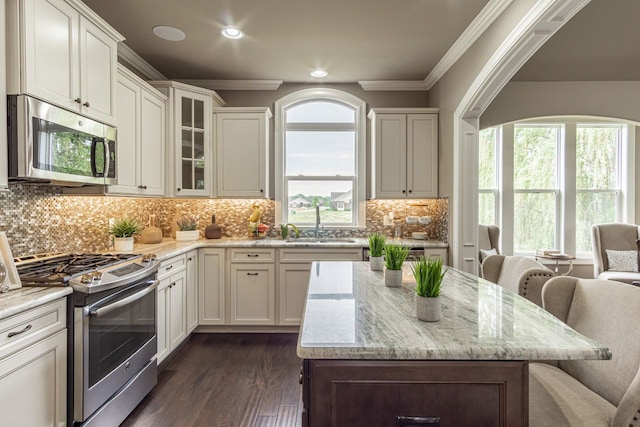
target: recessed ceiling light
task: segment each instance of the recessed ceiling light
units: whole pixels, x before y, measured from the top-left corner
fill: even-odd
[[[185,33],[179,29],[174,27],[168,26],[155,26],[152,31],[156,36],[165,40],[172,41],[180,41],[185,39]]]
[[[312,77],[321,78],[325,77],[328,75],[327,71],[323,70],[315,70],[310,73],[310,74]]]
[[[225,27],[221,32],[222,35],[230,39],[239,39],[243,37],[244,37],[244,32],[241,30],[235,27]]]

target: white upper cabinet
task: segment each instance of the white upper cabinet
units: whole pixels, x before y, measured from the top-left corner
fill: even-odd
[[[109,194],[119,194],[157,196],[163,196],[165,188],[165,167],[166,97],[120,64],[118,70],[117,99],[117,120],[118,132],[117,155],[118,160],[116,174],[118,183],[107,188]]]
[[[224,102],[214,91],[172,81],[152,81],[151,84],[162,92],[169,98],[168,125],[168,183],[167,196],[186,197],[209,197],[214,195],[213,188],[213,144],[212,111],[213,106],[221,106]]]
[[[272,116],[271,111],[267,108],[214,108],[215,125],[217,197],[260,198],[269,197],[269,123]]]
[[[386,198],[390,199],[407,198],[433,198],[438,196],[438,118],[437,109],[404,109],[388,108],[371,110],[369,114],[371,121],[372,166],[372,198]]]
[[[111,125],[115,125],[115,98],[117,74],[117,43],[125,39],[81,2],[76,0],[20,0],[7,3],[8,18],[7,22],[9,38],[8,51],[9,64],[7,77],[9,94],[28,94]]]

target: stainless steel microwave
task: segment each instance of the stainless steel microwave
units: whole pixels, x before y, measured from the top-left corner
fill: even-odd
[[[8,100],[8,132],[9,182],[21,182],[51,184],[67,186],[78,186],[91,184],[116,185],[116,128],[101,123],[26,95],[9,95]]]

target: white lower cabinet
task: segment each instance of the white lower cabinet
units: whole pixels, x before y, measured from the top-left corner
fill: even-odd
[[[191,333],[198,325],[198,291],[197,287],[198,277],[198,250],[192,250],[187,253],[186,264],[186,279],[185,283],[186,289],[186,312],[187,334]]]
[[[159,271],[159,278],[160,282],[157,291],[157,335],[158,347],[157,358],[159,364],[187,337],[186,298],[186,256],[182,255],[162,262]]]
[[[231,264],[230,272],[231,314],[230,323],[234,325],[275,325],[275,268],[273,264],[237,264]]]
[[[13,426],[66,426],[67,386],[67,336],[65,299],[61,300],[32,309],[7,319],[0,321],[0,330],[4,331],[0,345],[0,414],[2,425]]]
[[[307,291],[312,261],[362,261],[362,248],[319,249],[279,249],[278,288],[278,325],[289,326],[297,326],[301,323]]]
[[[225,315],[225,301],[226,295],[225,288],[225,249],[215,248],[205,248],[199,250],[198,259],[198,321],[199,325],[224,325],[226,320]]]
[[[448,249],[446,248],[425,248],[424,252],[424,256],[427,258],[436,259],[441,259],[443,263],[443,265],[448,265]]]
[[[303,263],[299,264],[281,264],[279,267],[279,301],[278,324],[283,325],[300,325],[306,297],[311,265],[310,263]]]

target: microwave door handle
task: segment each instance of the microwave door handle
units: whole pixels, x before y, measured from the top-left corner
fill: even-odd
[[[96,148],[99,138],[95,138],[92,138],[91,147],[90,160],[92,176],[95,177],[97,176],[96,157]]]
[[[110,167],[111,167],[110,163],[111,155],[109,146],[109,142],[106,138],[102,138],[102,140],[104,147],[104,165],[103,176],[106,177],[109,175]]]
[[[105,138],[99,137],[92,138],[91,151],[91,166],[92,176],[97,177],[104,177],[107,170],[109,159],[108,154],[109,150],[107,142]],[[98,173],[97,168],[97,163],[96,148],[98,143],[101,143],[103,146],[103,159],[102,157],[103,171],[100,173]]]
[[[133,302],[142,298],[150,293],[155,291],[159,283],[158,280],[148,282],[149,286],[135,293],[117,301],[111,304],[98,308],[92,308],[88,310],[88,316],[95,317],[100,317],[105,315],[117,309],[132,303]]]

